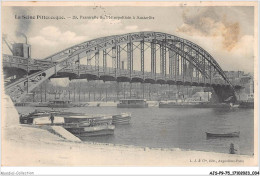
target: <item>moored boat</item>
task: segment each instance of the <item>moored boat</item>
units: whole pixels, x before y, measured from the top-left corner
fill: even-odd
[[[48,107],[53,108],[68,108],[73,107],[73,104],[72,106],[71,101],[65,100],[53,100],[55,101],[50,101],[48,105]]]
[[[19,118],[20,124],[32,124],[33,122],[33,118],[34,117],[30,116],[30,114],[20,114]]]
[[[83,127],[87,127],[91,126],[91,122],[87,120],[88,121],[84,121],[76,123],[66,123],[63,125],[65,129],[67,126],[67,128],[71,128],[74,127],[72,128]]]
[[[164,102],[160,102],[159,104],[159,108],[230,108],[230,105],[226,103],[217,103],[201,102],[178,102],[166,101]]]
[[[34,117],[34,118],[39,117],[43,117],[48,116],[52,114],[54,115],[61,114],[61,111],[53,110],[49,111],[45,110],[47,111],[41,110],[37,110],[36,108],[36,110],[30,113],[30,115]]]
[[[112,116],[110,115],[95,115],[79,114],[71,114],[67,115],[66,114],[62,115],[64,116],[65,123],[79,123],[83,121],[88,121],[94,123],[112,123]]]
[[[114,115],[112,116],[113,120],[112,119],[112,124],[116,124],[114,125],[119,124],[129,124],[131,119],[131,114],[129,113],[120,113],[122,114]]]
[[[58,111],[54,111],[54,110],[49,111],[37,110],[36,108],[36,110],[28,114],[21,114],[20,117],[20,123],[23,124],[30,124],[34,123],[35,119],[44,118],[49,118],[51,114],[52,114],[56,116],[62,112]]]
[[[78,137],[86,137],[95,136],[106,135],[110,135],[114,134],[115,126],[113,125],[108,124],[106,125],[91,126],[87,127],[66,127],[65,125],[65,129],[72,133],[73,134]]]
[[[240,133],[239,130],[238,132],[234,132],[224,133],[212,133],[206,132],[207,137],[213,137],[211,138],[218,137],[239,137]]]
[[[29,115],[35,118],[40,117],[44,117],[50,115],[50,112],[48,111],[35,110],[35,111],[30,113]]]
[[[64,123],[64,119],[63,117],[59,117],[59,116],[54,117],[53,124],[50,118],[50,116],[46,116],[46,117],[33,118],[33,124],[36,125],[63,125]]]
[[[121,99],[117,105],[118,108],[147,108],[148,106],[148,104],[145,99],[122,99],[122,101]]]
[[[73,134],[78,137],[101,136],[99,135],[109,135],[114,134],[114,131],[115,127],[112,123],[112,116],[110,115],[97,115],[75,114],[71,114],[67,117],[63,117],[65,121],[64,128]]]

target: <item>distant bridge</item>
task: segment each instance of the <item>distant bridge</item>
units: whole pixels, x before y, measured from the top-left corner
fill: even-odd
[[[231,101],[236,101],[235,88],[241,85],[234,85],[230,82],[224,72],[214,58],[206,51],[199,46],[192,42],[173,35],[157,32],[139,32],[100,38],[84,42],[61,51],[41,60],[30,59],[8,55],[3,55],[3,65],[5,74],[5,78],[16,75],[16,80],[10,84],[6,84],[5,89],[6,93],[9,94],[13,101],[18,102],[48,78],[60,78],[67,77],[71,79],[81,79],[110,81],[127,82],[136,82],[156,84],[162,84],[194,86],[212,87],[217,95],[220,102],[222,102],[228,98],[233,97]],[[134,69],[135,65],[139,65],[139,68]],[[150,69],[146,70],[148,64]],[[124,68],[124,63],[126,63],[126,68]]]

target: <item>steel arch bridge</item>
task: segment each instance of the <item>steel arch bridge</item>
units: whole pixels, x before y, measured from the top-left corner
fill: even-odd
[[[11,97],[13,101],[18,102],[34,89],[46,80],[52,78],[68,77],[71,79],[100,79],[106,81],[131,82],[152,83],[162,84],[213,87],[218,97],[220,102],[222,102],[229,97],[233,97],[232,101],[236,101],[235,91],[234,87],[227,77],[222,69],[213,57],[206,51],[195,43],[170,34],[158,32],[138,32],[104,37],[84,42],[61,51],[41,60],[28,59],[7,55],[3,55],[3,63],[4,69],[13,68],[19,69],[31,74],[26,77],[23,77],[12,83],[5,86],[5,91]],[[83,59],[86,59],[86,63],[82,64]],[[124,62],[126,62],[127,68],[124,68]],[[146,70],[148,63],[150,69]],[[111,61],[109,66],[108,60]],[[140,67],[135,70],[136,66]]]

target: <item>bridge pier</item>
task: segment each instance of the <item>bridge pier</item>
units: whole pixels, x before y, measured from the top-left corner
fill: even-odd
[[[213,90],[213,94],[212,95],[213,101],[221,103],[227,102],[231,102],[233,103],[237,101],[236,97],[234,92],[230,86],[222,86],[218,85],[214,85],[212,86]]]

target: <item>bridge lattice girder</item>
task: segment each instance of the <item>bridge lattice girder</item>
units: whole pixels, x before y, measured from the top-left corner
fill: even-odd
[[[194,68],[196,69],[196,77],[200,73],[204,79],[211,79],[214,71],[218,73],[225,82],[233,89],[232,85],[219,65],[210,54],[199,46],[189,41],[170,34],[155,32],[139,32],[137,33],[132,33],[99,38],[82,43],[71,47],[54,54],[42,60],[42,62],[50,63],[49,64],[48,68],[42,70],[36,73],[30,75],[26,78],[23,78],[7,86],[6,91],[15,101],[19,101],[26,93],[30,92],[44,81],[63,69],[67,68],[78,63],[78,72],[80,75],[80,59],[94,54],[95,62],[95,69],[99,69],[99,51],[106,51],[103,55],[103,60],[105,60],[104,55],[106,58],[107,48],[112,50],[113,69],[120,67],[120,51],[123,49],[119,47],[126,44],[127,48],[127,55],[128,73],[131,78],[134,73],[133,66],[133,43],[140,42],[141,60],[141,71],[145,76],[144,65],[144,43],[151,43],[151,72],[156,75],[156,45],[160,45],[161,73],[162,78],[166,79],[166,48],[171,53],[171,57],[178,57],[174,59],[171,58],[171,63],[178,63],[176,69],[170,64],[170,78],[175,70],[175,77],[178,69],[184,69],[184,65],[188,63]],[[178,66],[181,62],[181,67]],[[107,63],[103,63],[104,66]]]

